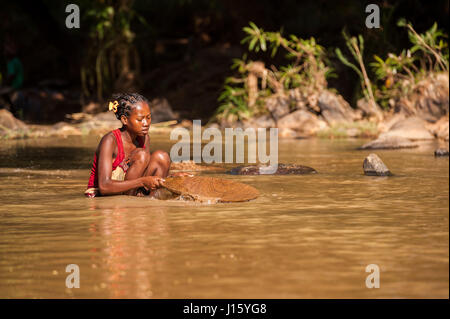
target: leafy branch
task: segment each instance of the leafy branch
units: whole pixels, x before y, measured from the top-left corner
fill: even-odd
[[[372,107],[376,107],[376,103],[372,89],[372,85],[367,73],[364,63],[363,59],[364,45],[364,40],[362,36],[358,34],[358,37],[351,37],[343,30],[342,34],[345,40],[346,45],[354,60],[356,61],[357,65],[349,61],[349,59],[345,57],[340,49],[337,47],[335,51],[337,56],[343,64],[353,69],[358,75],[360,79],[361,85],[365,97],[372,105]]]

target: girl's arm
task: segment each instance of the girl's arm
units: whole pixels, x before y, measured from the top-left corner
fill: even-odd
[[[111,180],[112,172],[112,161],[113,153],[115,146],[115,137],[111,134],[107,135],[101,140],[98,151],[98,182],[100,193],[103,195],[110,195],[119,194],[132,189],[145,186],[142,178],[131,180],[121,181]]]

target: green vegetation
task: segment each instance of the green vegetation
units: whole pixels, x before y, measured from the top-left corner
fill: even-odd
[[[423,34],[418,34],[414,29],[411,24],[403,20],[399,20],[398,26],[405,27],[408,31],[409,38],[413,46],[397,55],[390,52],[385,60],[376,55],[374,56],[375,62],[370,63],[378,84],[375,92],[377,101],[385,108],[389,108],[389,99],[397,99],[401,96],[405,96],[414,89],[416,83],[428,75],[434,72],[448,72],[449,57],[448,44],[445,40],[447,36],[443,31],[438,28],[436,23],[428,30]]]
[[[250,22],[248,27],[242,28],[248,35],[240,42],[243,44],[248,43],[248,51],[263,52],[270,50],[272,58],[280,48],[284,50],[289,64],[282,66],[278,69],[274,66],[267,68],[263,62],[247,60],[247,53],[242,58],[233,60],[232,69],[236,69],[238,74],[236,77],[228,77],[225,81],[224,89],[218,100],[222,103],[219,107],[216,114],[217,119],[231,122],[248,118],[253,115],[265,113],[265,98],[274,95],[283,95],[288,90],[300,88],[302,93],[306,95],[315,91],[319,91],[327,86],[327,79],[334,75],[327,59],[325,49],[316,42],[315,38],[304,39],[291,35],[287,38],[283,37],[281,32],[267,32]]]
[[[445,26],[448,18],[448,1],[426,2],[402,0],[377,2],[381,9],[380,29],[368,29],[364,24],[366,2],[342,1],[312,2],[286,1],[283,5],[269,0],[258,1],[257,7],[249,6],[247,2],[208,0],[118,0],[79,0],[81,29],[68,29],[65,25],[67,3],[54,0],[35,0],[32,7],[21,1],[4,2],[0,22],[0,44],[12,38],[25,71],[25,88],[66,90],[64,97],[72,102],[79,99],[80,109],[92,102],[102,103],[112,92],[137,90],[149,97],[163,96],[169,99],[173,108],[185,117],[208,119],[216,109],[215,104],[232,56],[237,58],[233,76],[229,78],[221,95],[218,116],[224,118],[239,119],[266,112],[278,95],[295,93],[295,97],[316,99],[318,90],[325,85],[332,87],[354,105],[358,98],[368,96],[370,86],[377,105],[389,107],[390,97],[405,93],[410,87],[406,84],[412,80],[407,68],[418,82],[417,74],[448,70],[448,52],[446,36],[437,28],[426,31],[436,21],[441,28]],[[360,62],[351,54],[357,47],[371,85],[366,84]],[[4,55],[0,60],[0,70],[5,86],[7,60]],[[345,66],[335,53],[335,47],[340,47],[342,56],[355,68]],[[241,38],[248,57],[236,55]],[[347,31],[350,48],[338,34],[343,28]],[[397,27],[397,19],[402,16],[409,18],[402,28]],[[43,114],[53,112],[50,103],[42,103]],[[340,75],[340,80],[330,79],[331,68]],[[54,118],[64,119],[64,111],[60,108]],[[314,102],[307,101],[305,106],[314,112]],[[32,121],[45,121],[37,116]],[[258,21],[258,27],[253,24],[247,21]]]
[[[346,44],[352,56],[358,65],[351,63],[343,54],[338,47],[335,51],[337,56],[342,63],[352,69],[358,74],[360,81],[363,95],[367,101],[376,105],[381,105],[385,110],[390,108],[389,102],[397,99],[401,96],[405,96],[413,90],[416,83],[427,75],[433,72],[448,72],[448,45],[445,39],[447,36],[443,31],[438,29],[436,23],[428,30],[423,34],[418,34],[414,29],[411,24],[402,19],[398,21],[398,26],[407,28],[410,41],[413,45],[410,49],[404,50],[399,54],[389,53],[385,60],[374,54],[374,62],[369,63],[372,69],[375,79],[371,82],[363,60],[364,42],[363,36],[351,37],[344,31],[343,35]]]
[[[248,45],[248,51],[258,53],[270,51],[272,59],[280,48],[286,52],[286,57],[289,63],[278,68],[272,65],[268,69],[262,61],[247,60],[247,53],[240,59],[233,60],[232,69],[237,70],[237,75],[226,79],[223,91],[218,99],[221,104],[217,110],[215,118],[220,121],[232,122],[247,119],[251,116],[266,113],[265,101],[268,97],[276,95],[284,95],[286,91],[299,88],[301,93],[306,97],[327,87],[327,79],[335,75],[332,71],[326,49],[318,44],[315,38],[303,39],[291,35],[287,38],[283,37],[281,32],[266,32],[251,22],[248,26],[243,28],[247,36],[240,42]],[[418,34],[411,25],[404,20],[399,20],[398,26],[406,28],[412,47],[403,51],[398,55],[390,52],[385,60],[374,54],[374,62],[369,63],[371,70],[367,70],[364,58],[364,39],[362,35],[350,36],[344,30],[342,34],[351,57],[346,57],[339,47],[335,49],[336,55],[341,62],[353,70],[358,75],[363,96],[370,103],[372,108],[378,108],[379,104],[385,109],[389,109],[389,102],[409,93],[420,79],[433,72],[448,72],[449,54],[446,34],[438,28],[436,23],[423,34]]]
[[[372,88],[372,84],[368,76],[363,59],[364,49],[364,40],[362,36],[358,34],[358,37],[350,37],[344,30],[342,33],[349,51],[356,62],[358,66],[352,63],[344,56],[338,47],[335,51],[337,56],[342,63],[351,68],[358,74],[365,99],[371,103],[373,107],[376,107],[376,103],[373,92]]]
[[[90,43],[81,70],[81,78],[83,93],[85,97],[90,97],[94,94],[98,100],[102,100],[105,95],[109,95],[117,85],[119,83],[133,82],[140,68],[140,62],[139,55],[134,44],[135,35],[131,29],[131,23],[135,18],[142,23],[146,25],[146,21],[132,9],[133,0],[127,0],[118,2],[109,0],[111,1],[93,2],[89,2],[90,7],[87,13],[88,22],[90,26]]]

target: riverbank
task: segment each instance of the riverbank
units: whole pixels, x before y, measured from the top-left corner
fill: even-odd
[[[434,123],[428,122],[417,116],[408,116],[401,114],[386,114],[385,121],[378,123],[366,120],[335,123],[331,126],[326,125],[312,133],[306,134],[290,127],[279,127],[279,139],[299,139],[316,137],[323,139],[339,139],[346,138],[373,139],[372,142],[364,144],[364,148],[370,149],[387,148],[395,149],[417,147],[421,141],[438,140],[440,147],[448,149],[449,139],[449,116],[444,116]],[[58,137],[66,138],[72,136],[96,136],[100,138],[109,131],[120,127],[120,123],[111,112],[100,113],[78,123],[60,122],[53,125],[42,125],[32,124],[28,125],[15,118],[7,110],[0,110],[0,139],[33,139],[45,137]],[[152,124],[150,130],[150,134],[169,136],[171,131],[175,128],[180,127],[192,129],[192,120],[171,120]],[[244,129],[257,126],[238,123],[232,127],[240,127]],[[214,123],[202,126],[203,129],[209,127],[222,128],[219,124]],[[263,125],[260,127],[268,127]]]
[[[251,119],[234,122],[223,121],[204,123],[203,128],[212,127],[223,129],[227,127],[254,128],[279,127],[279,139],[293,139],[314,137],[334,139],[345,138],[369,138],[374,139],[373,143],[365,145],[365,148],[392,148],[415,147],[418,141],[435,139],[448,148],[449,136],[449,82],[448,73],[437,73],[430,76],[417,84],[410,94],[391,102],[392,106],[390,110],[384,111],[380,108],[370,108],[364,99],[360,99],[355,109],[340,95],[328,89],[306,96],[296,88],[283,95],[275,95],[266,101],[268,113]],[[120,127],[120,123],[111,112],[99,112],[102,108],[100,104],[91,104],[83,108],[86,112],[67,114],[66,120],[50,125],[27,124],[17,119],[8,111],[4,109],[0,110],[0,139],[10,139],[98,135],[101,136],[109,131]],[[151,101],[152,117],[151,133],[169,135],[171,130],[177,127],[192,128],[191,119],[181,119],[178,113],[173,111],[168,100],[160,98]]]

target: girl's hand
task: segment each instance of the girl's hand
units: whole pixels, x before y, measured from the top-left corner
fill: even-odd
[[[157,188],[162,186],[162,184],[165,180],[163,178],[155,176],[145,176],[147,177],[142,177],[142,181],[144,185],[144,186],[148,191],[148,189],[153,190]]]

